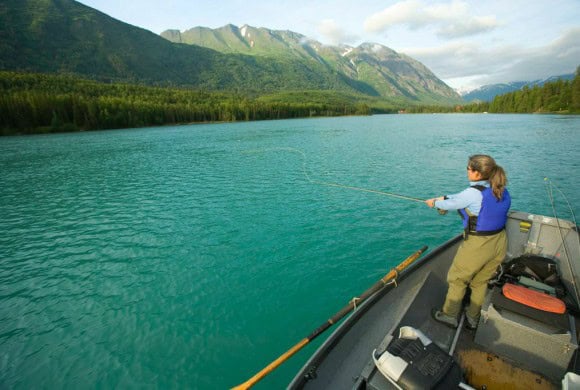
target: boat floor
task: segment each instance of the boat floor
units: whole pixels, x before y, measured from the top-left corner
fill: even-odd
[[[483,389],[556,389],[561,387],[546,377],[519,367],[516,363],[504,357],[499,356],[474,341],[475,331],[462,326],[456,329],[451,328],[434,320],[431,315],[431,308],[439,308],[445,297],[446,289],[446,283],[433,273],[429,273],[425,278],[420,289],[396,328],[386,334],[376,351],[383,352],[392,339],[392,335],[398,335],[398,329],[402,326],[410,326],[420,330],[441,348],[446,351],[453,349],[453,355],[463,371],[465,382],[474,388]],[[374,367],[374,362],[371,360],[354,388],[365,389],[387,389],[395,387]]]

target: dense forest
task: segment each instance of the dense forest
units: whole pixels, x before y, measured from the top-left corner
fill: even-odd
[[[357,97],[332,91],[313,91],[294,94],[298,98],[269,96],[251,97],[232,92],[211,92],[179,88],[164,88],[116,83],[110,84],[87,80],[71,76],[8,72],[0,72],[0,134],[5,135],[138,127],[160,125],[228,121],[240,121],[319,116],[370,115],[370,108],[367,104],[358,102]]]
[[[430,106],[412,107],[406,111],[411,113],[430,112],[454,112],[477,113],[487,112],[492,113],[550,113],[573,114],[580,114],[580,68],[578,66],[574,80],[558,80],[546,83],[542,86],[535,86],[531,88],[526,86],[520,90],[496,96],[491,102],[482,102],[459,106],[452,107],[446,106]]]
[[[242,121],[323,116],[364,115],[402,111],[410,113],[432,112],[497,113],[580,113],[580,66],[573,81],[560,80],[502,95],[496,96],[493,101],[457,106],[436,106],[394,107],[390,104],[356,94],[333,91],[306,91],[286,92],[262,96],[250,96],[234,92],[213,92],[180,88],[166,88],[116,83],[102,83],[71,76],[13,72],[0,72],[0,135],[25,134],[153,126],[161,125],[229,121]]]

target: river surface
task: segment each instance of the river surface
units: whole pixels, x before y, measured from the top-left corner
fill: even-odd
[[[409,255],[426,244],[432,249],[461,231],[459,219],[451,213],[443,217],[419,202],[321,184],[327,182],[395,193],[422,199],[457,192],[465,188],[467,156],[478,153],[491,154],[507,171],[514,209],[569,218],[580,208],[580,116],[447,114],[443,115],[388,115],[201,125],[0,138],[0,389],[168,388],[226,389],[247,379],[308,334]],[[283,388],[326,335],[322,336],[261,382],[256,388]]]

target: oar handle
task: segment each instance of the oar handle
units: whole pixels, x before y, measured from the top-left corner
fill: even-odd
[[[304,338],[298,343],[268,365],[255,375],[249,379],[245,382],[239,385],[232,388],[232,390],[245,390],[250,388],[283,363],[287,360],[311,341],[307,338]]]
[[[344,307],[338,312],[310,334],[310,335],[303,339],[256,374],[245,382],[232,388],[234,390],[244,390],[250,388],[287,360],[311,341],[317,337],[353,310],[356,302],[352,301]],[[373,294],[385,286],[389,282],[397,277],[400,271],[402,271],[424,253],[428,247],[424,246],[406,259],[393,269],[386,275],[358,297],[357,302],[360,304]]]

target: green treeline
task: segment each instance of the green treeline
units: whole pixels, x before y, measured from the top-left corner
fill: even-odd
[[[211,92],[179,88],[164,88],[125,84],[105,84],[72,76],[8,72],[0,72],[0,134],[5,135],[138,127],[175,124],[229,121],[241,121],[321,116],[354,115],[370,115],[370,107],[347,98],[335,99],[329,103],[324,101],[325,92],[313,92],[319,99],[296,101],[279,101],[275,99],[253,98],[235,93]]]
[[[413,113],[426,112],[454,112],[477,113],[485,112],[494,113],[547,113],[580,114],[580,67],[578,67],[574,80],[561,80],[545,83],[543,86],[525,87],[520,90],[496,96],[491,102],[483,102],[453,107],[445,106],[441,107],[437,106],[427,106],[411,108],[407,111]]]
[[[215,92],[182,88],[164,88],[130,84],[106,83],[83,79],[75,76],[0,71],[0,135],[25,134],[154,126],[176,124],[230,121],[244,121],[323,116],[366,115],[379,112],[383,113],[396,112],[395,104],[354,94],[342,93],[334,91],[306,91],[282,92],[266,96],[253,97],[239,93]],[[409,107],[404,111],[410,113],[453,112],[476,113],[580,113],[580,66],[573,81],[559,80],[497,96],[492,101],[456,106],[421,106]]]

